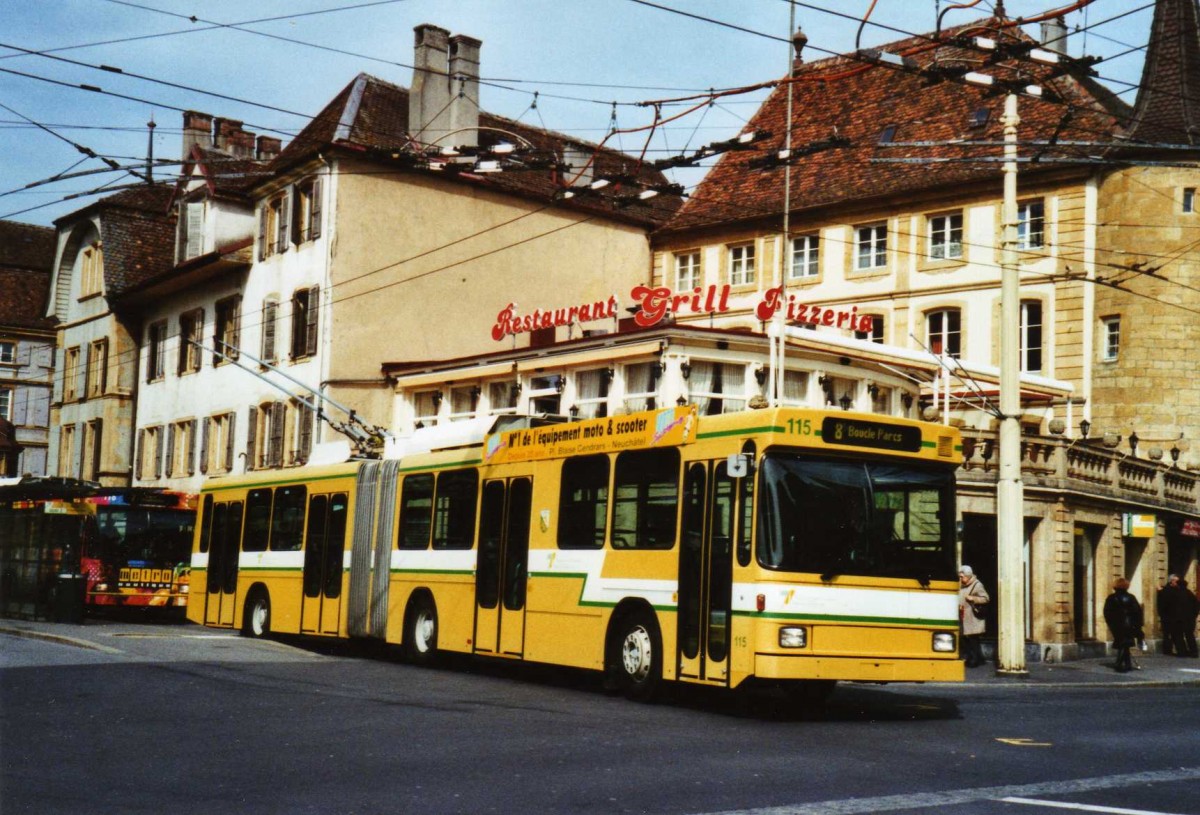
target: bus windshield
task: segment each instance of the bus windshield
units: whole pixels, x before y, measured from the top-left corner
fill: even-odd
[[[952,467],[915,463],[817,458],[785,453],[768,453],[761,464],[757,549],[758,561],[767,568],[783,571],[818,573],[824,581],[838,575],[912,578],[927,586],[932,579],[951,580],[955,579],[954,484]]]
[[[190,511],[122,506],[101,506],[96,509],[96,535],[93,556],[113,565],[144,567],[170,567],[190,561],[195,513]]]

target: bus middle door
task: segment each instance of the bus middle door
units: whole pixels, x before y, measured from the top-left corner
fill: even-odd
[[[205,625],[233,628],[236,607],[236,596],[242,527],[243,505],[240,501],[216,503],[212,520],[213,525],[206,581]]]
[[[727,684],[729,675],[729,648],[736,482],[726,474],[726,462],[696,462],[689,465],[685,479],[683,517],[679,570],[678,625],[679,676],[686,680],[712,684]]]
[[[492,480],[484,482],[480,513],[476,575],[476,599],[475,652],[519,656],[523,655],[523,646],[532,488],[532,480],[526,476],[504,480]]]
[[[335,634],[339,633],[348,499],[346,492],[331,495],[321,494],[312,495],[309,500],[305,535],[300,628],[302,633]]]

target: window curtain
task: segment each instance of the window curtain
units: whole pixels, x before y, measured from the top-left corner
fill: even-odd
[[[728,413],[742,410],[745,406],[745,379],[746,369],[744,365],[736,365],[728,364],[722,366],[722,376],[723,412]]]
[[[697,406],[698,415],[708,415],[708,411],[711,400],[713,383],[715,376],[715,366],[712,362],[691,362],[691,370],[688,382],[690,401]]]
[[[594,418],[598,415],[600,403],[602,380],[603,372],[599,369],[579,372],[576,377],[577,402],[579,409],[580,418]]]
[[[785,371],[783,385],[783,399],[785,404],[792,405],[804,404],[807,396],[808,382],[808,373],[793,371]]]
[[[649,365],[655,363],[640,363],[625,366],[625,387],[626,393],[625,406],[628,411],[638,411],[645,410],[647,402],[646,395],[650,387],[650,372]]]

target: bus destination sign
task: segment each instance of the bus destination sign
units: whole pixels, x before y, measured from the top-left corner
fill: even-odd
[[[835,417],[826,417],[822,424],[822,438],[827,444],[844,445],[909,452],[920,452],[923,436],[919,427],[892,425],[868,421]]]

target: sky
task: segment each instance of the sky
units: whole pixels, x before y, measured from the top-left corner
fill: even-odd
[[[47,226],[96,199],[95,189],[135,183],[125,170],[110,171],[100,155],[123,166],[146,159],[149,121],[154,120],[154,158],[179,158],[183,108],[241,120],[247,130],[288,139],[361,71],[405,87],[412,83],[413,27],[429,23],[482,40],[480,97],[483,110],[599,143],[614,129],[642,128],[653,121],[653,102],[768,81],[785,74],[790,60],[790,14],[807,35],[806,62],[935,30],[939,10],[947,27],[992,14],[994,0],[981,0],[960,11],[947,0],[608,0],[30,0],[0,0],[0,218]],[[1132,104],[1154,6],[1150,0],[1094,0],[1066,17],[1070,54],[1099,56],[1099,78]],[[652,158],[689,153],[708,143],[737,136],[765,96],[761,91],[724,98],[656,131],[648,146],[645,133],[617,133],[606,145]],[[1026,17],[1078,3],[1006,0],[1008,17]],[[704,170],[680,170],[674,179],[691,188]],[[100,172],[29,186],[65,173]],[[168,178],[172,168],[159,168],[155,177]],[[667,104],[663,114],[683,107]]]

